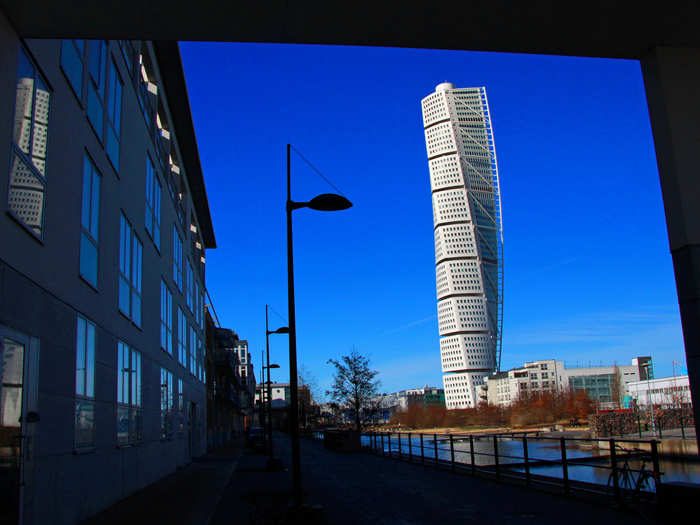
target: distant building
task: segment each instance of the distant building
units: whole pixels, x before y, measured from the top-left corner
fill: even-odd
[[[386,393],[375,396],[372,401],[373,410],[376,412],[375,420],[379,423],[383,423],[388,422],[392,415],[398,412],[406,412],[410,406],[418,405],[423,407],[428,406],[445,406],[445,393],[444,389],[425,385],[423,388],[409,389],[387,394]]]
[[[290,388],[290,383],[271,383],[270,387],[271,393],[271,406],[274,408],[283,408],[289,405],[291,401]],[[260,404],[262,400],[267,401],[266,385],[265,383],[261,383],[256,386],[255,397],[255,401],[256,405]]]
[[[512,369],[508,371],[500,372],[487,378],[486,384],[487,400],[489,404],[498,405],[508,405],[525,393],[539,391],[553,391],[565,389],[564,380],[563,363],[552,360],[543,360],[525,363],[523,367]]]
[[[215,327],[213,321],[207,311],[207,338],[211,330],[213,347],[212,352],[211,388],[212,397],[208,407],[208,419],[209,427],[208,438],[210,447],[217,447],[228,443],[243,430],[245,425],[244,420],[245,415],[252,410],[249,400],[248,392],[244,387],[240,378],[239,367],[240,363],[236,347],[238,336],[233,330]]]
[[[692,406],[688,375],[677,376],[630,382],[627,386],[628,390],[627,395],[639,406],[648,406],[650,398],[654,406],[659,406],[665,408],[684,408]]]
[[[237,354],[239,363],[238,366],[239,375],[242,387],[243,395],[241,403],[244,416],[244,425],[247,429],[252,423],[252,418],[254,414],[256,383],[254,368],[251,355],[248,349],[248,340],[236,340],[234,348],[234,352]]]
[[[630,365],[613,365],[566,368],[563,362],[554,360],[544,360],[527,362],[521,367],[498,373],[489,377],[480,395],[491,404],[504,406],[510,404],[523,395],[529,393],[547,391],[586,391],[590,398],[595,401],[603,408],[612,408],[622,403],[629,384],[646,376],[645,364],[650,361],[650,357],[638,357],[633,359]]]

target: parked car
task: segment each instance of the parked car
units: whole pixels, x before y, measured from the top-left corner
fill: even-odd
[[[248,432],[247,439],[248,446],[255,450],[265,450],[265,436],[264,429],[260,427],[251,427]]]

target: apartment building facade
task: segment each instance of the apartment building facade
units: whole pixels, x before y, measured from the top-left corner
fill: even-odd
[[[497,373],[489,377],[481,391],[481,398],[491,404],[504,406],[512,403],[520,397],[532,393],[547,391],[584,391],[602,408],[614,408],[623,403],[625,396],[629,396],[629,385],[646,377],[646,364],[652,360],[648,357],[635,357],[629,365],[615,365],[579,367],[566,367],[564,363],[553,359],[527,362],[521,367]]]
[[[23,523],[76,523],[180,467],[206,451],[204,337],[205,250],[216,246],[177,43],[123,41],[21,40],[0,13],[0,33],[2,37],[0,96],[0,149],[7,171],[0,175],[0,413],[0,452],[5,459],[0,466],[2,518]]]

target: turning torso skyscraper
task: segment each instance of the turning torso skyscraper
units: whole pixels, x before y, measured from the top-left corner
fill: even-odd
[[[503,295],[503,261],[501,207],[497,162],[485,87],[456,89],[453,84],[445,82],[437,86],[435,91],[421,101],[431,184],[434,224],[437,297],[441,358],[447,409],[474,407],[479,403],[479,387],[484,384],[484,379],[500,367]]]

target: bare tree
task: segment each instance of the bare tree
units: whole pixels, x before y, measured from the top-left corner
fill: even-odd
[[[318,398],[318,385],[314,376],[308,371],[306,367],[302,365],[299,370],[298,374],[299,392],[299,416],[302,427],[306,428],[309,423],[309,419],[313,414],[313,407]]]
[[[362,421],[368,411],[372,411],[372,399],[378,393],[379,381],[375,379],[379,372],[370,369],[369,358],[363,356],[353,349],[350,355],[342,356],[340,360],[329,359],[328,362],[335,367],[335,374],[332,387],[325,393],[341,405],[354,411],[355,427],[357,431],[361,431]]]

